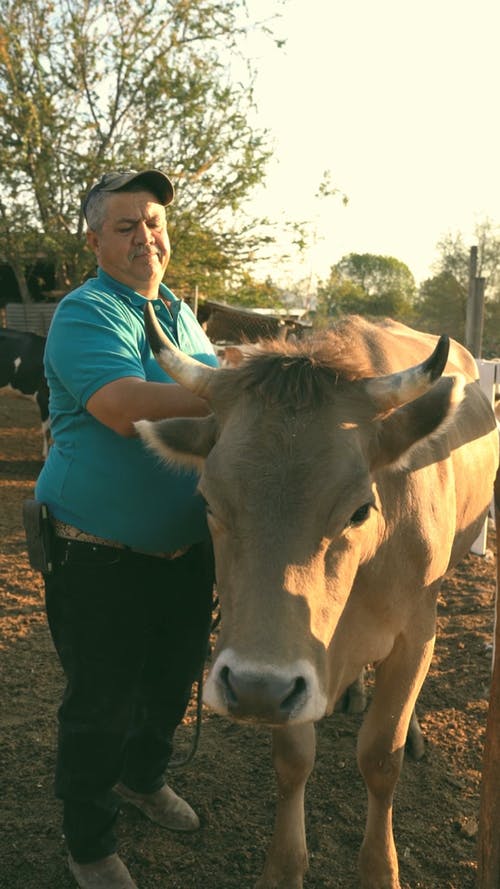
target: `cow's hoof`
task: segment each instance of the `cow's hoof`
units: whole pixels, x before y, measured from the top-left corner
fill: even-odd
[[[303,881],[302,877],[293,878],[285,877],[276,882],[275,880],[269,881],[266,877],[261,877],[254,886],[254,889],[303,889]]]
[[[373,849],[373,843],[371,846],[365,840],[362,845],[359,857],[359,867],[360,885],[361,889],[401,889],[399,878],[397,858],[395,848],[386,856],[381,856],[380,851],[377,845]]]
[[[303,882],[304,872],[301,868],[292,873],[289,870],[285,872],[276,868],[266,868],[254,887],[254,889],[303,889]]]
[[[402,889],[398,878],[390,878],[377,880],[373,875],[371,878],[361,879],[361,889]]]

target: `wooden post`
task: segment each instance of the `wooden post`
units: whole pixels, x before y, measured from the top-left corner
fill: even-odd
[[[477,246],[470,247],[469,270],[468,295],[467,299],[465,329],[465,344],[466,348],[472,351],[472,336],[474,313],[474,303],[475,281],[477,274],[477,266],[478,250]]]
[[[497,618],[495,624],[494,659],[483,760],[479,823],[478,869],[477,889],[499,889],[500,885],[500,620],[498,599],[500,590],[500,469],[498,469],[495,485],[496,535],[497,547]]]
[[[470,249],[468,295],[467,299],[465,329],[465,344],[467,349],[477,358],[481,358],[482,348],[482,342],[484,319],[484,303],[485,281],[484,277],[477,277],[478,253],[478,247],[473,245]]]
[[[473,306],[472,329],[471,333],[472,341],[471,350],[474,357],[481,358],[482,350],[482,343],[484,320],[484,307],[485,277],[477,277],[474,279],[473,296]]]

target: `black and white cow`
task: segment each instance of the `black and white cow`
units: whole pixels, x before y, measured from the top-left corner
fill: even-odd
[[[39,406],[42,424],[43,448],[43,458],[47,457],[49,442],[49,431],[50,425],[48,404],[49,400],[49,391],[44,373],[43,360],[46,338],[33,333],[6,328],[0,328],[0,388],[7,387],[23,395],[33,398]]]

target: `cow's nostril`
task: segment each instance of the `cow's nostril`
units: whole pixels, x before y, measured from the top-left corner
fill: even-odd
[[[293,711],[302,698],[306,693],[306,683],[304,677],[298,677],[295,681],[293,689],[282,701],[279,709],[289,714]]]
[[[219,676],[220,681],[224,689],[227,705],[234,708],[238,703],[238,699],[230,681],[230,670],[228,666],[224,666],[220,671]]]

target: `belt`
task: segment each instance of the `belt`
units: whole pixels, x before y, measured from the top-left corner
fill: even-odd
[[[69,524],[52,518],[52,524],[56,537],[63,539],[112,548],[113,549],[126,551],[141,555],[152,556],[169,560],[174,560],[186,554],[191,547],[190,545],[183,547],[171,552],[151,552],[147,551],[87,533]]]

